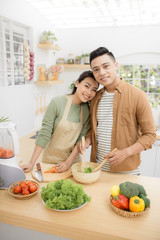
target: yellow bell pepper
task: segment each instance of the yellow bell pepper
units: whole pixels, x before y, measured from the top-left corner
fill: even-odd
[[[113,197],[119,195],[120,193],[120,189],[118,185],[113,185],[111,189],[111,194]]]
[[[135,197],[131,197],[129,201],[129,210],[132,212],[139,212],[143,211],[145,207],[145,203],[143,199],[142,199],[137,196],[133,196]]]

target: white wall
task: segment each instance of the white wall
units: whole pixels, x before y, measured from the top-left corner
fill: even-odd
[[[38,122],[35,114],[36,108],[36,97],[46,93],[52,91],[51,95],[59,94],[60,90],[58,85],[53,87],[53,86],[45,92],[42,88],[35,87],[32,81],[30,84],[22,86],[18,86],[0,87],[0,116],[7,116],[12,121],[16,123],[18,135],[20,136],[24,135],[33,129],[38,127],[34,125],[36,124],[39,126],[42,118],[42,114],[38,116],[39,121]],[[10,19],[26,25],[33,28],[33,47],[32,49],[35,53],[35,80],[37,80],[37,64],[45,64],[48,68],[51,64],[55,64],[55,57],[52,52],[36,48],[39,41],[40,34],[45,30],[49,30],[50,28],[47,21],[41,16],[32,8],[27,4],[25,0],[0,0],[0,15]],[[47,102],[48,102],[50,98],[47,98]]]
[[[160,62],[160,25],[158,26],[131,27],[107,28],[101,28],[83,29],[61,30],[57,32],[60,45],[62,47],[62,51],[59,52],[59,56],[66,56],[67,58],[68,53],[72,53],[76,55],[80,55],[83,53],[91,52],[93,50],[101,46],[103,46],[107,48],[114,53],[115,56],[121,64],[136,64],[138,63],[151,64],[155,63],[156,64]]]
[[[46,64],[47,67],[54,64],[57,57],[67,57],[68,53],[73,53],[74,56],[89,52],[100,46],[104,46],[114,53],[121,65],[122,64],[137,64],[141,63],[146,64],[160,64],[160,26],[136,27],[106,28],[102,28],[62,30],[55,30],[51,28],[45,18],[39,15],[32,7],[27,4],[25,0],[0,0],[0,15],[21,23],[25,24],[33,28],[33,49],[35,53],[35,72],[37,64]],[[60,79],[64,79],[65,83],[42,87],[43,86],[37,86],[32,83],[24,86],[0,87],[0,116],[6,115],[17,124],[18,135],[21,136],[31,131],[35,128],[40,127],[44,112],[37,116],[36,113],[36,96],[47,95],[47,103],[55,96],[64,94],[69,92],[69,86],[73,81],[77,79],[79,75],[83,70],[77,71],[75,70],[71,72],[67,71],[60,75]],[[41,32],[49,29],[55,32],[58,39],[58,43],[61,49],[54,58],[52,51],[46,51],[42,49],[38,49],[37,46]],[[35,75],[35,80],[37,80],[37,75]]]

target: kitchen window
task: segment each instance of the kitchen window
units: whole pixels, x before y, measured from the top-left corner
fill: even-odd
[[[31,49],[31,38],[32,32],[30,27],[21,24],[3,17],[0,17],[0,86],[21,85],[29,83],[29,81],[24,78],[24,44],[28,45]]]
[[[147,95],[152,106],[153,107],[160,107],[160,65],[121,65],[119,68],[119,73],[120,77],[124,78],[125,80],[126,81],[135,86],[141,89],[146,92]]]

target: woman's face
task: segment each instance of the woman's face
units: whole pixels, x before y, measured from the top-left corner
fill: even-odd
[[[82,81],[80,83],[77,81],[75,85],[77,88],[76,92],[74,93],[73,100],[75,104],[80,104],[82,102],[87,102],[91,100],[96,94],[98,88],[98,84],[93,78],[89,77],[86,78]]]

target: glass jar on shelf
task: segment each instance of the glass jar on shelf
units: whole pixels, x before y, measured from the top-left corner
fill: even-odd
[[[81,56],[76,56],[75,59],[75,64],[81,64]]]
[[[68,54],[67,60],[67,64],[74,64],[74,59],[73,54],[69,53],[71,54]]]

